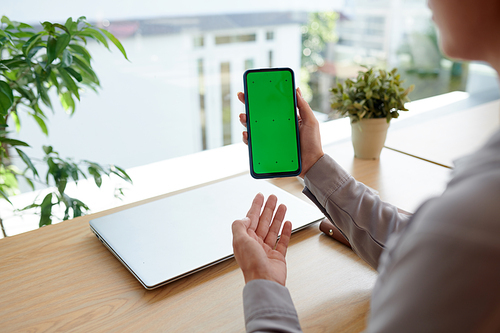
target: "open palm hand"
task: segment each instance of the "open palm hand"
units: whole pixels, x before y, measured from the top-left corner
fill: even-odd
[[[233,247],[235,256],[238,263],[243,272],[247,284],[250,280],[263,279],[274,281],[285,286],[286,276],[286,262],[285,257],[292,230],[291,222],[288,221],[284,224],[281,236],[278,241],[278,235],[286,213],[286,206],[280,205],[276,210],[277,198],[273,195],[269,196],[261,215],[261,211],[264,201],[264,197],[260,192],[253,200],[251,208],[244,219],[234,221],[232,226],[233,236]]]

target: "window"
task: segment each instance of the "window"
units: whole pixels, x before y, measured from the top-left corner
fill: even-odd
[[[198,79],[199,95],[200,117],[201,142],[201,146],[203,150],[207,150],[207,141],[206,124],[205,101],[205,85],[204,78],[203,59],[198,59]]]
[[[256,40],[256,34],[246,34],[244,35],[223,36],[216,36],[215,39],[215,44],[218,45],[225,44],[238,43],[251,42]]]
[[[223,141],[223,145],[227,145],[232,143],[231,126],[231,91],[230,87],[231,83],[230,78],[230,62],[223,62],[220,67],[221,85],[222,111],[222,115]]]
[[[49,20],[64,24],[67,18],[85,15],[90,22],[113,33],[122,43],[131,61],[126,61],[111,43],[111,52],[94,42],[88,43],[96,73],[102,84],[99,94],[89,91],[81,92],[82,102],[77,102],[75,117],[52,116],[50,110],[44,110],[50,124],[50,138],[66,138],[52,144],[64,156],[114,163],[125,168],[129,168],[218,147],[240,141],[241,129],[236,117],[244,109],[235,93],[243,90],[242,72],[250,68],[273,67],[291,67],[296,75],[296,83],[308,97],[313,110],[329,114],[330,90],[336,79],[344,80],[365,65],[391,68],[397,66],[407,85],[414,83],[418,86],[409,97],[413,100],[455,90],[478,89],[496,84],[494,72],[486,66],[470,66],[452,61],[442,56],[437,47],[437,39],[425,0],[339,1],[307,0],[293,7],[286,1],[278,2],[262,1],[240,3],[233,12],[228,0],[177,2],[174,7],[166,1],[148,7],[144,1],[131,0],[119,10],[112,2],[101,1],[99,7],[70,2],[58,7],[49,7],[37,0],[23,0],[28,11],[20,11],[14,0],[2,5],[2,14],[12,19],[34,25]],[[17,139],[40,144],[32,150],[41,152],[38,158],[43,158],[41,144],[51,144],[36,124],[31,124],[20,115],[23,126]],[[326,21],[311,18],[313,13],[328,14]],[[462,74],[451,77],[452,69],[463,66]],[[92,128],[93,135],[81,140],[86,128]]]
[[[252,59],[246,59],[245,62],[245,66],[244,64],[245,70],[247,70],[255,67],[254,64],[254,60]]]
[[[204,37],[202,36],[196,36],[198,37],[194,37],[194,47],[196,48],[203,47],[204,45]]]

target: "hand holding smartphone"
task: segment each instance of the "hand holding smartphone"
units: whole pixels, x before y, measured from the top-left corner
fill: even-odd
[[[252,69],[244,72],[244,82],[250,168],[252,177],[259,179],[264,178],[298,176],[301,172],[301,164],[300,147],[298,126],[296,92],[293,71],[289,68],[268,68],[264,69]]]

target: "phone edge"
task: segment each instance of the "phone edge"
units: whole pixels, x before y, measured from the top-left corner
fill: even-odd
[[[295,112],[295,120],[296,134],[298,157],[298,170],[287,173],[266,173],[262,174],[254,173],[251,144],[251,133],[249,124],[250,122],[248,98],[247,76],[249,73],[263,71],[275,71],[286,70],[291,73],[293,89],[294,105],[295,110],[297,110],[297,96],[295,80],[295,74],[292,68],[286,67],[278,67],[276,68],[260,68],[248,69],[244,72],[243,77],[245,101],[246,125],[248,137],[248,145],[250,169],[250,173],[253,178],[256,179],[282,178],[298,176],[302,173],[302,169],[300,137],[297,112]]]

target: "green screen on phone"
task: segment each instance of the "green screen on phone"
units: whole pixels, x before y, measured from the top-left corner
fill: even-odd
[[[294,78],[293,71],[288,68],[278,68],[274,69],[265,69],[249,70],[245,72],[244,77],[247,123],[251,174],[255,178],[265,178],[295,176],[299,174],[301,170],[298,127]]]

